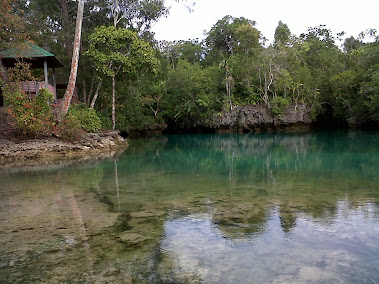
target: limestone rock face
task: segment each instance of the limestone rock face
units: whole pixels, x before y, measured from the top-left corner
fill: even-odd
[[[304,125],[308,125],[312,122],[307,108],[305,104],[299,104],[297,105],[291,105],[285,110],[283,114],[277,117],[272,117],[265,106],[259,105],[238,106],[230,111],[225,111],[214,116],[212,122],[205,125],[206,127],[213,128],[218,132],[229,131],[235,132],[242,131],[253,132],[262,129],[266,129],[297,126]]]
[[[287,108],[285,113],[275,120],[275,125],[285,125],[304,124],[310,124],[312,121],[309,114],[309,110],[308,110],[306,105],[304,104],[299,104],[297,105],[292,105]]]

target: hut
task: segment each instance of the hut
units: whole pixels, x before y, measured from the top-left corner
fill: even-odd
[[[47,88],[54,96],[54,100],[57,101],[57,96],[56,92],[57,86],[56,82],[55,69],[64,66],[53,54],[33,43],[29,42],[22,45],[22,48],[13,48],[6,50],[0,51],[0,59],[4,67],[8,67],[9,68],[14,67],[15,63],[22,61],[29,63],[32,69],[43,68],[44,70],[44,81],[30,81],[14,82],[27,94],[32,97],[36,96],[41,88]],[[48,69],[52,69],[52,77],[49,82]]]

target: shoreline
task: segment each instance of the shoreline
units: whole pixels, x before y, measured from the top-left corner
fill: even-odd
[[[108,132],[84,134],[80,141],[72,142],[66,142],[54,137],[48,137],[24,140],[9,136],[0,138],[0,169],[16,166],[23,166],[37,164],[44,164],[55,161],[71,159],[86,158],[97,156],[112,156],[116,153],[125,150],[128,146],[127,140],[121,137],[117,131],[110,131]]]

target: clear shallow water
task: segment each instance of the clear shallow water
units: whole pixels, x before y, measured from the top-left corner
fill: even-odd
[[[379,149],[378,132],[312,132],[301,134],[209,135],[192,135],[168,136],[147,140],[130,140],[130,148],[119,156],[43,166],[0,170],[0,283],[7,283],[269,283],[379,283],[379,186],[378,169]]]

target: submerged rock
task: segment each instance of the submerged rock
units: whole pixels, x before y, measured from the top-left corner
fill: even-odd
[[[129,232],[127,232],[120,234],[118,237],[119,240],[130,246],[139,246],[146,242],[144,241],[152,240],[152,238],[141,235],[141,234]]]
[[[105,271],[103,275],[105,277],[116,276],[120,274],[120,269],[114,268],[115,267],[111,267]]]

